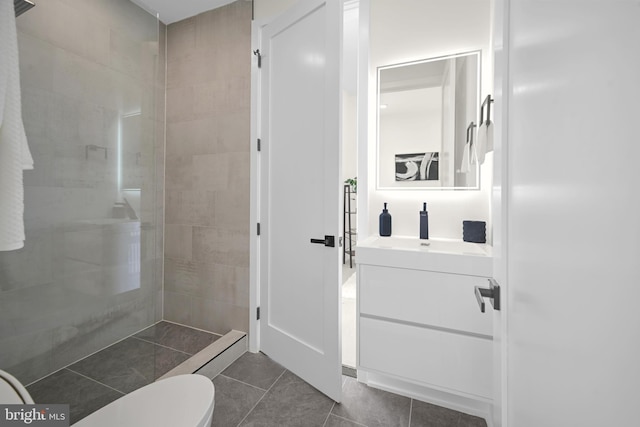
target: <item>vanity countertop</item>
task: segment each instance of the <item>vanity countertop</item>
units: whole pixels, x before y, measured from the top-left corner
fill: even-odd
[[[356,248],[356,262],[360,264],[377,265],[391,267],[443,272],[447,273],[472,275],[488,277],[492,277],[492,247],[486,244],[474,243],[451,239],[435,239],[423,240],[413,237],[396,236],[386,237],[373,236],[358,242]]]

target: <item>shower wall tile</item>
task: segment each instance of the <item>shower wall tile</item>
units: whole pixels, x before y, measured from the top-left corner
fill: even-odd
[[[248,330],[249,258],[249,197],[251,18],[251,3],[238,1],[228,5],[171,25],[167,28],[167,122],[165,222],[169,234],[172,225],[192,227],[191,256],[187,258],[189,251],[180,246],[185,243],[168,244],[165,254],[165,319],[200,327],[218,333],[226,333],[230,329]]]
[[[193,227],[184,225],[167,224],[165,228],[165,256],[169,258],[188,260],[192,259],[192,243]]]
[[[246,125],[250,120],[250,109],[246,108],[235,112],[224,112],[220,114],[195,120],[172,122],[167,123],[167,137],[172,143],[167,148],[167,155],[197,155],[240,152],[248,155],[250,147],[250,127]],[[244,165],[245,170],[248,176],[248,165]]]
[[[204,264],[204,270],[207,274],[202,282],[202,289],[201,296],[208,300],[214,300],[220,303],[225,303],[244,307],[248,307],[249,295],[249,267],[238,267],[216,264]]]
[[[200,84],[211,80],[214,70],[210,67],[213,62],[212,55],[203,55],[201,52],[194,49],[186,49],[177,56],[178,52],[175,52],[176,56],[174,56],[174,51],[169,51],[169,55],[172,59],[167,69],[167,88],[174,88],[183,87],[185,82],[189,82],[192,84]]]
[[[193,119],[199,119],[215,115],[238,111],[249,107],[250,97],[250,76],[235,76],[224,80],[220,80],[193,86],[192,94],[193,110]]]
[[[243,196],[248,196],[248,186],[247,191],[239,194],[236,190],[220,191],[216,192],[215,197],[214,210],[213,214],[215,218],[216,227],[227,230],[248,233],[249,229],[249,220],[250,216],[248,207],[249,203],[248,197],[240,197]],[[245,243],[249,243],[247,236]]]
[[[168,189],[166,192],[166,224],[184,224],[206,226],[214,226],[214,221],[213,215],[215,199],[215,192],[207,190],[174,190]]]
[[[53,333],[53,348],[51,362],[54,369],[59,369],[85,357],[148,326],[155,321],[155,308],[147,301],[152,301],[153,294],[149,292],[141,293],[136,297],[132,296],[130,301],[124,302],[108,309],[102,309],[96,308],[93,315],[80,316],[75,321],[55,329]]]
[[[20,380],[25,385],[38,379],[53,371],[51,360],[51,352],[53,343],[52,338],[52,330],[45,329],[40,331],[8,337],[3,337],[0,333],[0,341],[3,349],[0,353],[0,367],[5,370],[10,367],[11,374]],[[20,351],[7,351],[12,349],[17,349]]]
[[[250,126],[245,125],[250,122],[250,107],[231,112],[225,112],[212,118],[212,126],[216,129],[214,145],[215,152],[227,153],[232,152],[238,152],[245,153],[249,159],[250,141]],[[243,168],[248,175],[250,170],[247,164],[237,166]]]
[[[195,48],[196,21],[194,17],[193,17],[172,24],[167,27],[167,61],[170,62],[177,61],[186,56]],[[168,81],[169,85],[172,82]]]
[[[187,190],[193,188],[193,177],[194,173],[193,160],[193,156],[187,155],[171,155],[167,154],[166,165],[166,181],[165,185],[167,189],[183,189]]]
[[[37,89],[51,92],[53,88],[53,76],[51,72],[55,59],[55,50],[43,40],[33,36],[28,33],[23,31],[19,31],[18,44],[19,42],[19,52],[20,72],[21,80],[29,81],[31,90]]]
[[[55,266],[51,254],[55,247],[54,236],[50,231],[43,230],[41,231],[29,231],[25,246],[21,250],[17,251],[6,252],[0,259],[0,292],[19,289],[32,286],[43,285],[51,282]]]
[[[208,189],[213,191],[220,190],[227,190],[229,187],[229,180],[230,170],[236,165],[231,165],[229,156],[225,154],[207,154],[203,155],[197,155],[193,156],[193,176],[194,174],[193,184],[194,188]]]
[[[227,265],[178,260],[167,258],[165,273],[165,290],[178,293],[197,299],[203,299],[215,300],[221,303],[227,303],[245,307],[248,303],[249,281],[249,267],[236,267]]]
[[[249,266],[249,236],[247,232],[233,231],[220,228],[206,227],[194,227],[193,236],[193,257],[195,261],[235,266]]]
[[[194,300],[192,322],[194,327],[203,329],[222,334],[234,329],[242,331],[247,331],[249,326],[249,312],[248,307],[219,302],[212,300],[199,299]]]
[[[24,249],[0,254],[0,366],[16,375],[24,382],[29,382],[153,323],[161,317],[157,301],[161,299],[163,224],[162,214],[164,155],[164,40],[158,40],[159,28],[156,18],[126,0],[47,0],[17,19],[24,124],[36,168],[25,173],[25,220],[27,240]],[[142,156],[137,171],[122,171],[136,176],[143,194],[138,198],[139,216],[144,224],[139,234],[104,225],[112,218],[112,207],[122,196],[117,183],[119,123],[125,114],[141,112],[143,134],[139,142]],[[86,152],[87,144],[107,148],[107,156],[101,151]],[[124,155],[133,147],[121,140]]]
[[[198,296],[200,295],[201,280],[198,269],[199,265],[197,262],[169,258],[165,258],[165,271],[164,282],[166,291],[178,293],[189,297]]]
[[[192,297],[180,293],[164,290],[164,319],[184,325],[193,326],[192,313]],[[211,329],[201,328],[213,332],[217,332]]]
[[[195,116],[194,93],[195,90],[193,86],[179,86],[177,87],[168,87],[166,92],[167,102],[167,123],[172,123],[178,121],[187,121],[191,119]],[[168,72],[168,76],[170,76],[170,72]]]

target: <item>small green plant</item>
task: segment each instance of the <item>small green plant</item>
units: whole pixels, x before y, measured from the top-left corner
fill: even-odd
[[[357,193],[357,177],[353,177],[345,180],[344,183],[349,184],[352,188],[354,193]]]

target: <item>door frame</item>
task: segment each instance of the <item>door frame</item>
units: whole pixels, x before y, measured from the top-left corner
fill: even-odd
[[[491,205],[493,230],[493,276],[500,285],[501,310],[494,313],[494,363],[493,367],[494,389],[491,425],[495,427],[508,427],[508,421],[508,321],[509,302],[508,247],[509,229],[508,225],[509,177],[508,158],[510,81],[509,74],[510,34],[510,0],[494,0],[493,5],[492,18],[491,45],[493,60],[494,135],[494,148],[493,184]]]
[[[257,144],[259,132],[261,125],[259,112],[260,108],[260,92],[261,86],[260,73],[258,67],[258,58],[253,52],[260,48],[261,44],[262,28],[273,21],[273,17],[252,21],[251,38],[251,51],[246,53],[251,56],[251,92],[250,131],[250,236],[249,279],[250,283],[249,294],[249,330],[248,343],[250,352],[255,353],[260,350],[260,322],[256,315],[260,302],[260,241],[257,231],[257,225],[260,221],[260,188],[259,183],[260,169],[259,154]]]

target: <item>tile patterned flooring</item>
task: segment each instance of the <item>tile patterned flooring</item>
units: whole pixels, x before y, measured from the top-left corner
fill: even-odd
[[[213,380],[216,390],[216,399],[212,427],[254,426],[275,427],[479,427],[487,427],[484,419],[369,387],[349,377],[343,377],[343,401],[338,405],[299,378],[261,353],[246,353]]]
[[[215,406],[212,427],[243,427],[247,426],[282,427],[416,427],[420,426],[447,427],[486,427],[486,421],[480,418],[368,387],[349,377],[343,377],[343,402],[337,404],[262,353],[255,354],[247,352],[221,373],[212,379],[215,386]],[[70,403],[72,423],[129,392],[151,382],[192,354],[215,340],[218,336],[165,322],[148,329],[30,385],[28,389],[37,403]]]
[[[166,322],[161,322],[48,376],[26,387],[36,403],[66,403],[70,405],[70,416],[72,424],[114,400],[134,390],[150,383],[220,337],[221,336]]]

